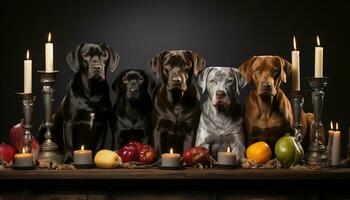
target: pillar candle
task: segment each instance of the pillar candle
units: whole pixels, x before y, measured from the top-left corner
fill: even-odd
[[[74,164],[81,165],[88,165],[93,163],[92,160],[92,151],[90,150],[86,150],[84,149],[84,145],[82,145],[80,150],[75,150],[73,154],[74,154]]]
[[[180,167],[180,156],[181,158],[180,154],[174,153],[173,154],[173,150],[171,147],[170,152],[171,153],[166,153],[162,154],[161,159],[161,166],[164,167]]]
[[[328,141],[326,150],[327,156],[327,166],[329,166],[331,162],[332,149],[333,141],[334,131],[333,127],[333,123],[331,120],[330,124],[330,128],[328,132]]]
[[[53,43],[51,43],[51,33],[49,33],[48,36],[48,41],[45,45],[45,68],[46,72],[52,72],[53,70]]]
[[[33,165],[33,157],[32,153],[26,153],[24,149],[23,148],[22,153],[15,154],[15,160],[14,165],[17,167],[32,167]]]
[[[221,165],[235,165],[236,163],[236,155],[235,153],[230,151],[230,147],[228,147],[226,152],[218,152],[218,164]]]
[[[30,58],[30,55],[29,50],[27,50],[26,55],[26,59],[24,61],[24,93],[32,93],[32,60],[28,59]]]
[[[318,35],[317,38],[317,47],[315,47],[315,77],[323,77],[323,47],[320,47],[320,40]]]
[[[301,90],[300,89],[300,64],[299,55],[299,51],[297,51],[296,42],[295,37],[293,37],[293,44],[294,50],[292,52],[292,90],[297,91]]]
[[[341,147],[341,138],[340,131],[338,129],[338,123],[336,123],[336,131],[334,131],[332,146],[331,157],[331,165],[334,166],[338,166],[340,165]]]

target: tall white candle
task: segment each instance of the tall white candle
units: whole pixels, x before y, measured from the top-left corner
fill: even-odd
[[[294,50],[292,52],[292,90],[296,91],[300,90],[300,64],[299,51],[297,51],[296,42],[296,40],[294,36],[293,39],[293,44]]]
[[[51,41],[51,33],[49,33],[48,36],[48,41],[45,45],[45,68],[46,72],[52,72],[53,70],[53,43]]]
[[[323,47],[320,47],[320,40],[318,35],[317,38],[317,47],[315,47],[315,77],[323,77]]]
[[[26,59],[24,61],[24,93],[32,93],[32,60],[28,59],[30,58],[30,55],[29,50],[27,50],[26,55]]]
[[[331,156],[331,165],[334,166],[338,166],[340,165],[341,149],[341,137],[340,132],[338,128],[338,123],[336,123],[336,131],[334,131],[332,147]]]

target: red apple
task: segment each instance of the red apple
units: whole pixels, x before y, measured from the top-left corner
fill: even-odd
[[[9,163],[14,161],[14,156],[16,153],[16,152],[15,148],[7,144],[3,143],[1,144],[0,145],[0,160],[7,161],[5,162]]]
[[[22,149],[24,145],[23,137],[24,133],[23,120],[21,120],[21,122],[13,126],[10,130],[9,136],[11,145],[18,151],[16,152],[22,152]],[[37,159],[40,150],[40,146],[38,140],[34,137],[32,137],[32,152],[35,159]]]
[[[138,149],[139,155],[139,162],[143,163],[144,164],[152,164],[157,158],[157,154],[151,146],[149,145],[144,144],[143,147],[142,147]]]
[[[125,163],[133,161],[137,161],[139,156],[139,154],[136,146],[134,145],[128,145],[130,146],[124,145],[119,151],[118,149],[118,154],[122,159],[123,163]]]
[[[137,148],[141,147],[139,146],[142,145],[140,142],[132,140],[128,141],[124,146],[132,146],[133,145],[137,147],[135,148]]]
[[[197,147],[193,147],[189,149],[184,152],[183,153],[183,158],[185,163],[190,166],[193,166],[199,163],[205,164],[208,160],[209,156],[209,151],[205,147],[201,146]]]

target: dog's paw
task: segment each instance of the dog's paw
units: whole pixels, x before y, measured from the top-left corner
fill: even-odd
[[[250,169],[257,168],[258,166],[257,162],[253,160],[249,159],[243,159],[242,162],[242,168],[246,169]]]

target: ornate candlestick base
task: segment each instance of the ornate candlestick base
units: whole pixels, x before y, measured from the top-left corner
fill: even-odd
[[[325,146],[321,140],[320,137],[320,130],[323,126],[321,121],[323,108],[324,96],[325,94],[323,90],[326,87],[328,78],[326,77],[314,78],[316,77],[306,77],[306,78],[309,83],[309,84],[313,91],[312,92],[312,100],[314,115],[315,120],[314,121],[312,125],[312,129],[311,131],[312,137],[308,150],[306,158],[307,163],[315,165],[324,166],[326,161]]]
[[[303,110],[304,98],[304,97],[307,93],[307,91],[292,91],[291,94],[291,103],[293,111],[294,121],[294,131],[295,129],[294,137],[298,139],[299,142],[302,142],[302,128],[301,115]]]
[[[31,131],[32,125],[32,119],[33,107],[35,99],[35,96],[32,95],[32,93],[15,93],[22,98],[23,109],[24,119],[24,123],[23,125],[25,130],[23,138],[24,142],[24,144],[23,149],[24,149],[26,153],[28,153],[32,152],[32,135]]]
[[[43,85],[42,92],[43,96],[43,100],[45,112],[45,119],[44,126],[46,130],[44,137],[45,139],[41,146],[40,152],[39,155],[39,159],[46,159],[60,163],[64,162],[63,161],[63,157],[58,151],[58,145],[52,140],[52,136],[51,129],[53,125],[52,120],[53,105],[52,105],[54,100],[53,97],[54,90],[53,87],[55,80],[58,71],[47,72],[45,71],[37,71],[40,75],[40,80]]]

